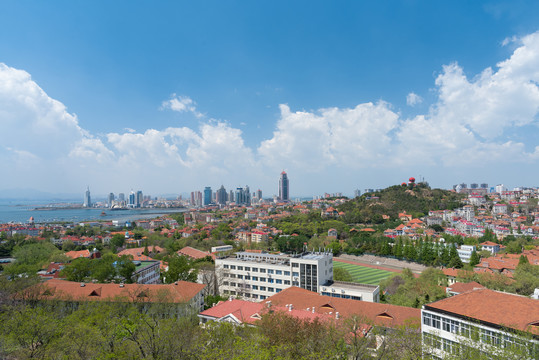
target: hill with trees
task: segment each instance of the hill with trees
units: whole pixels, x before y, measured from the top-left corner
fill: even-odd
[[[417,183],[419,184],[399,185],[392,186],[373,193],[366,193],[338,206],[338,210],[346,213],[343,220],[347,223],[380,223],[384,222],[383,215],[387,215],[394,220],[398,218],[399,213],[405,211],[414,217],[420,217],[426,214],[430,211],[437,210],[454,209],[460,206],[465,195],[446,190],[438,189],[432,189],[425,183]]]

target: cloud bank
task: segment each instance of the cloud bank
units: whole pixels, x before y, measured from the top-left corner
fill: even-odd
[[[536,171],[539,154],[539,144],[519,139],[518,134],[538,133],[539,95],[539,32],[510,40],[518,45],[510,57],[470,78],[458,63],[444,65],[434,82],[437,97],[425,113],[404,119],[390,104],[383,101],[362,103],[352,108],[326,108],[314,110],[296,110],[282,103],[273,134],[261,134],[262,139],[254,149],[245,145],[245,133],[226,122],[205,118],[190,97],[173,95],[161,104],[161,110],[193,114],[201,121],[197,127],[171,127],[138,132],[131,129],[99,136],[82,129],[75,114],[69,113],[65,105],[47,95],[27,72],[0,63],[0,127],[3,139],[0,145],[0,159],[11,174],[4,182],[5,187],[24,186],[53,191],[61,187],[75,191],[89,184],[101,192],[126,191],[130,186],[154,193],[187,192],[207,186],[235,186],[247,184],[265,189],[266,196],[275,193],[278,174],[285,168],[297,186],[292,192],[299,195],[319,194],[325,191],[342,191],[349,194],[355,188],[384,186],[400,182],[404,177],[422,172],[436,186],[447,186],[462,179],[464,173],[470,181],[482,182],[499,175],[501,181],[530,181],[538,177]],[[407,98],[407,104],[413,107],[424,100],[412,91]]]

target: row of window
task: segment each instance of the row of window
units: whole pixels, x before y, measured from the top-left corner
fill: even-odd
[[[535,344],[527,343],[521,340],[506,336],[503,338],[508,338],[508,342],[503,343],[503,350],[486,347],[479,347],[471,341],[467,343],[460,343],[431,334],[423,332],[423,344],[431,349],[443,350],[445,353],[453,355],[462,356],[462,358],[488,358],[495,359],[497,358],[496,354],[500,355],[513,356],[520,358],[529,358],[527,357],[536,358],[539,354],[539,345]],[[489,342],[488,345],[495,345]]]
[[[252,294],[246,293],[248,294],[243,294],[244,297],[250,298],[263,300],[267,298],[268,297],[264,295]],[[224,293],[224,294],[229,295],[236,295],[236,291],[229,291],[225,290]],[[240,293],[238,293],[238,295],[243,295]]]
[[[358,300],[362,300],[361,296],[355,296],[344,294],[328,292],[322,292],[322,295],[339,298],[350,299]]]
[[[270,274],[281,275],[290,276],[290,271],[287,271],[271,269],[252,267],[244,266],[240,266],[224,264],[222,268],[226,269],[243,271],[254,272],[266,273]],[[296,276],[300,276],[298,275],[293,275]]]
[[[423,313],[423,324],[431,327],[462,336],[471,340],[471,341],[478,342],[503,348],[510,348],[515,349],[526,348],[527,344],[529,345],[525,340],[509,335],[475,326],[429,313]]]
[[[282,291],[283,290],[282,288],[270,287],[254,285],[243,284],[239,284],[232,282],[224,282],[223,285],[226,286],[237,287],[241,289],[249,290],[262,291],[273,292],[278,293]]]

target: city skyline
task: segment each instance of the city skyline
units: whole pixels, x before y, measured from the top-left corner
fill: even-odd
[[[448,189],[462,181],[515,186],[537,186],[539,155],[538,131],[539,93],[539,4],[532,1],[455,2],[439,4],[424,2],[354,3],[350,4],[273,2],[266,4],[212,2],[212,6],[166,1],[153,5],[118,1],[102,10],[105,2],[48,4],[34,1],[1,5],[0,22],[0,129],[5,136],[0,151],[0,160],[10,174],[1,181],[0,192],[15,193],[14,189],[33,189],[41,192],[78,194],[89,183],[93,193],[108,195],[112,189],[139,188],[150,194],[187,194],[208,184],[251,184],[268,196],[278,194],[274,176],[284,169],[295,179],[291,198],[339,192],[350,195],[356,189],[381,188],[400,183],[411,176],[425,179],[433,187]]]

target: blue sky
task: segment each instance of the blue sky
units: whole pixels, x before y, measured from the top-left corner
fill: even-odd
[[[284,169],[289,173],[292,196],[307,196],[333,192],[352,193],[354,189],[385,187],[421,175],[435,187],[447,187],[460,182],[536,186],[538,173],[539,51],[539,3],[532,1],[471,1],[298,2],[206,1],[198,2],[96,1],[4,1],[0,3],[0,129],[5,138],[0,147],[0,159],[11,175],[0,182],[0,189],[29,188],[51,192],[83,192],[87,184],[98,194],[140,189],[149,194],[184,193],[210,186],[261,188],[266,197],[276,193],[279,173]]]

